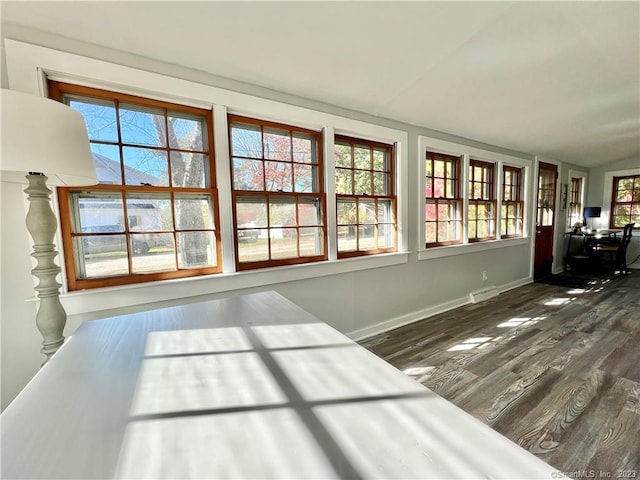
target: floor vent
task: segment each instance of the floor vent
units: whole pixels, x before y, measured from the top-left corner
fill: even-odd
[[[469,293],[471,303],[476,303],[484,301],[499,295],[499,292],[496,286],[489,286],[477,291]]]

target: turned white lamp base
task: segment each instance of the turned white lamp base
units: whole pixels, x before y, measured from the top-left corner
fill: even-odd
[[[37,264],[31,273],[39,279],[39,284],[35,287],[40,303],[36,317],[36,324],[43,338],[43,347],[41,351],[46,357],[45,364],[64,342],[63,330],[66,323],[66,313],[59,299],[61,284],[56,280],[61,269],[54,261],[58,253],[53,242],[57,226],[57,220],[52,209],[50,200],[52,191],[46,185],[47,179],[46,175],[29,173],[26,177],[30,185],[24,190],[28,197],[30,203],[26,219],[26,226],[33,240],[34,248],[32,255],[36,260]]]

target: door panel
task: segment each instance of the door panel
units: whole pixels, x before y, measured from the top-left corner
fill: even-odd
[[[534,267],[534,280],[539,279],[552,273],[554,228],[557,173],[557,166],[555,165],[540,162],[539,166],[536,220],[535,252]]]

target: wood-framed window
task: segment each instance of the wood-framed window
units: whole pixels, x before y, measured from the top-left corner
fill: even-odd
[[[461,161],[460,157],[434,152],[426,152],[425,177],[425,231],[426,247],[457,244],[462,242],[462,200],[460,192],[460,167]]]
[[[339,258],[397,251],[396,214],[396,198],[394,193],[393,146],[386,144],[343,136],[336,136],[334,148],[335,154],[335,179],[337,214],[337,242]]]
[[[583,208],[582,203],[582,191],[583,179],[580,177],[572,177],[571,180],[569,196],[569,214],[568,225],[570,228],[574,226],[578,223],[582,223],[583,219],[582,212]]]
[[[640,224],[640,175],[631,175],[629,176],[613,177],[613,183],[610,222],[610,228],[620,228],[630,223]]]
[[[221,253],[218,224],[218,197],[214,174],[211,111],[102,90],[50,81],[49,90],[51,98],[67,104],[83,115],[88,132],[99,181],[96,186],[58,189],[66,271],[69,289],[74,290],[144,282],[221,272]]]
[[[503,166],[502,177],[501,221],[501,238],[521,237],[523,235],[524,203],[522,199],[523,173],[523,169],[519,167],[507,166]]]
[[[495,219],[494,164],[477,160],[471,159],[469,165],[469,174],[468,178],[469,184],[469,200],[467,224],[468,226],[468,236],[469,242],[475,242],[496,239]]]
[[[322,136],[319,132],[292,126],[233,115],[228,115],[231,155],[233,217],[236,234],[236,269],[242,270],[327,260],[325,216],[325,199],[323,191]]]

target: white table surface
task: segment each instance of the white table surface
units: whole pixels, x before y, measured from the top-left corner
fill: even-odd
[[[216,478],[361,479],[494,478],[555,478],[557,471],[278,294],[267,292],[110,318],[84,323],[1,415],[2,479]]]

